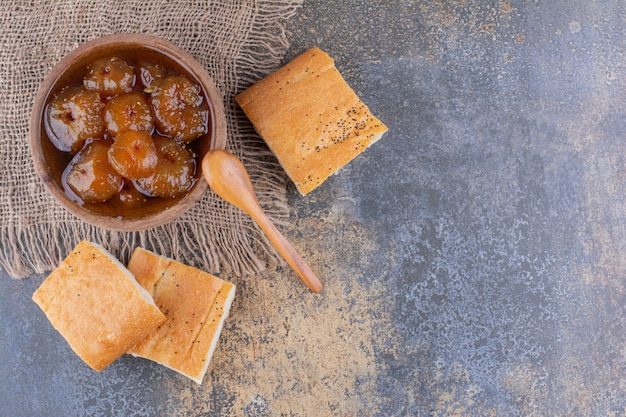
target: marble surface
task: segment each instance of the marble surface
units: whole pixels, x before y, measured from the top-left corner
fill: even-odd
[[[99,375],[83,365],[30,299],[44,275],[16,281],[0,273],[0,415],[5,416],[280,416],[626,416],[626,151],[625,3],[621,1],[322,1],[308,1],[287,23],[290,48],[286,61],[314,44],[332,55],[344,77],[389,129],[385,137],[304,199],[289,185],[290,217],[281,229],[326,284],[322,294],[309,293],[288,268],[274,265],[257,277],[222,277],[238,284],[238,294],[202,387],[154,363],[124,356]]]

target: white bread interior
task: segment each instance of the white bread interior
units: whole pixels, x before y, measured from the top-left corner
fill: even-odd
[[[55,329],[59,331],[79,357],[94,370],[101,371],[167,319],[159,310],[148,292],[140,286],[129,271],[114,257],[100,245],[83,240],[74,249],[46,279],[35,292],[32,297],[35,302],[44,312]]]
[[[252,123],[259,135],[263,138],[301,194],[306,195],[374,143],[387,131],[387,127],[375,117],[345,81],[335,66],[332,58],[316,46],[303,53],[281,68],[257,82],[236,96],[236,101]]]
[[[141,248],[136,248],[127,266],[139,283],[150,292],[157,305],[168,319],[143,340],[130,349],[128,353],[154,361],[175,371],[201,385],[207,371],[235,295],[235,286],[210,274]]]

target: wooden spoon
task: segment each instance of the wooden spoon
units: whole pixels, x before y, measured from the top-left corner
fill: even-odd
[[[259,203],[248,174],[239,159],[228,151],[220,149],[208,151],[202,160],[202,171],[205,179],[213,191],[226,201],[246,212],[261,228],[279,253],[296,272],[308,287],[315,292],[321,291],[322,284],[303,259],[272,223],[264,212]]]

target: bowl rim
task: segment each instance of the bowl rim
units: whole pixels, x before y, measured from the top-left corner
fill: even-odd
[[[201,174],[191,190],[173,205],[166,207],[163,211],[133,218],[116,217],[96,213],[85,208],[70,199],[51,176],[42,145],[42,125],[47,99],[59,80],[74,61],[86,54],[96,54],[101,47],[113,48],[136,47],[155,50],[172,58],[201,83],[206,95],[210,110],[211,126],[209,149],[225,149],[227,140],[225,112],[222,95],[217,88],[213,79],[199,62],[187,52],[170,42],[154,36],[134,33],[119,33],[104,36],[83,43],[59,60],[49,72],[40,85],[33,103],[29,127],[29,138],[31,154],[35,170],[47,190],[61,206],[80,219],[95,226],[114,231],[141,231],[165,224],[179,217],[201,199],[208,187]]]

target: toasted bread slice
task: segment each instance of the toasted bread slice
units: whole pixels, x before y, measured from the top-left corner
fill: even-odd
[[[51,323],[67,341],[73,350],[94,370],[101,371],[150,333],[167,319],[157,307],[148,292],[136,282],[131,273],[116,259],[101,246],[83,240],[75,248],[46,279],[34,293],[32,298],[44,312]]]
[[[167,321],[158,327],[153,333],[129,350],[132,355],[152,360],[188,377],[200,385],[207,370],[235,294],[235,286],[210,274],[138,247],[131,257],[128,267],[142,286],[151,293],[157,305],[167,317]]]
[[[375,142],[387,131],[387,127],[375,117],[345,81],[335,66],[332,58],[317,47],[313,47],[300,55],[284,66],[256,83],[236,96],[236,100],[259,134],[263,138],[301,194],[306,195]]]

